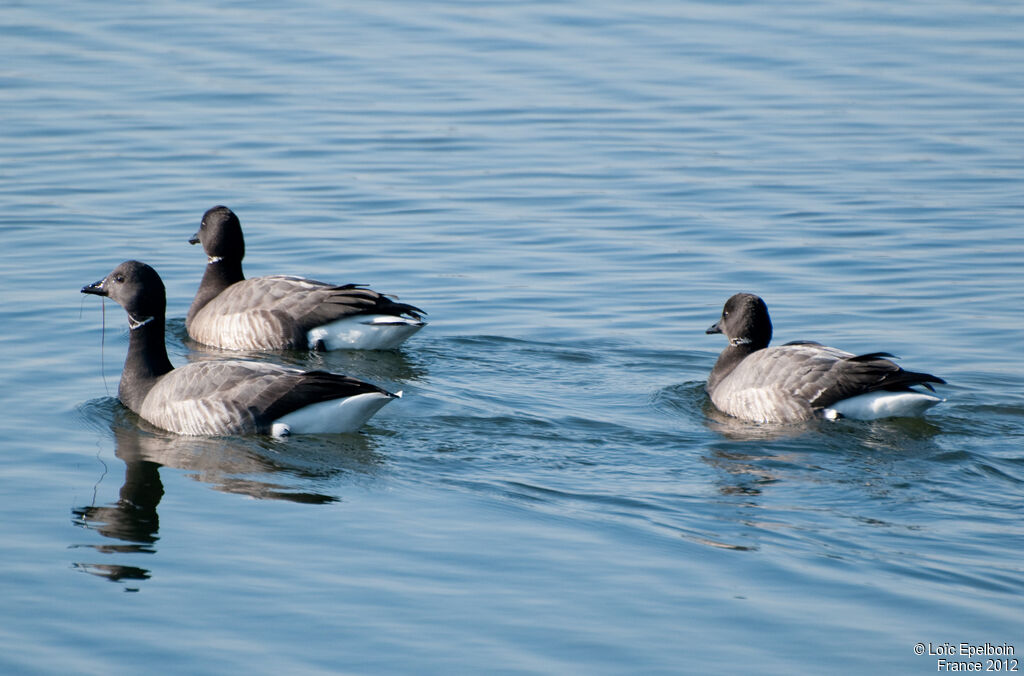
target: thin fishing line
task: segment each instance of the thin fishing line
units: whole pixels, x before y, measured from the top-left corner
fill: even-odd
[[[103,470],[100,476],[94,484],[93,489],[92,506],[95,506],[97,499],[99,486],[107,475],[109,471],[108,465],[101,455],[103,449],[99,447],[96,457],[102,466]]]

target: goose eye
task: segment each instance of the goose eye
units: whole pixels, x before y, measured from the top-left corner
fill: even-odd
[[[120,283],[124,283],[125,279],[124,275],[120,274],[114,276],[114,281]]]

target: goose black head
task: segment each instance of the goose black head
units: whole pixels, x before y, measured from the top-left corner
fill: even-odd
[[[130,260],[120,264],[104,278],[81,289],[82,293],[105,296],[110,298],[122,306],[128,314],[130,324],[133,329],[146,323],[154,317],[163,317],[166,309],[166,292],[162,280],[153,268],[141,262]]]
[[[760,297],[747,293],[738,293],[729,298],[725,304],[720,320],[706,330],[708,334],[723,333],[729,340],[730,344],[735,346],[746,345],[755,350],[767,347],[772,337],[772,326],[766,305]]]
[[[244,240],[240,223],[236,215],[227,206],[216,206],[206,211],[204,215],[199,229],[189,241],[192,244],[201,243],[204,250],[211,262],[217,262],[221,260],[240,261],[244,258]]]

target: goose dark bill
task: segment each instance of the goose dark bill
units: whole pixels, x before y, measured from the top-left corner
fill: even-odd
[[[81,290],[82,293],[87,294],[105,296],[104,297],[108,295],[106,291],[103,287],[104,280],[98,280],[97,282],[84,286]]]

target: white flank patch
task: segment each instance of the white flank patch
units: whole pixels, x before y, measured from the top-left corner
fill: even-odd
[[[375,392],[371,392],[317,403],[299,409],[280,418],[273,423],[271,431],[273,435],[279,437],[294,434],[332,434],[352,432],[359,428],[387,403],[395,398],[401,397],[401,392],[391,395]]]
[[[309,349],[315,349],[321,340],[326,350],[345,349],[394,349],[424,326],[424,322],[417,320],[387,315],[356,315],[314,328],[307,332]]]
[[[829,419],[843,417],[860,420],[870,420],[889,417],[911,417],[923,415],[926,410],[945,400],[935,396],[916,391],[900,392],[877,391],[839,401],[831,407],[823,410],[824,416]]]

